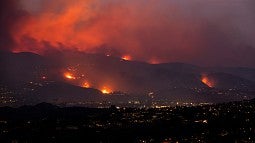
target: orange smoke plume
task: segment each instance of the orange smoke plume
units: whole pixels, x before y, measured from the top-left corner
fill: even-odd
[[[11,51],[19,52],[24,51],[34,52],[40,54],[47,54],[50,50],[62,51],[71,50],[92,53],[99,52],[108,55],[115,55],[110,52],[106,54],[103,48],[109,48],[113,51],[117,51],[118,56],[128,52],[134,60],[148,61],[150,63],[167,62],[186,62],[195,64],[211,66],[216,64],[221,65],[254,65],[254,48],[240,48],[249,45],[253,47],[254,43],[246,43],[253,40],[243,39],[239,30],[246,28],[237,26],[246,25],[241,22],[250,21],[249,16],[241,16],[248,18],[235,23],[237,17],[230,17],[230,15],[242,15],[242,13],[236,13],[240,7],[234,7],[230,10],[225,9],[231,7],[226,0],[219,2],[195,1],[184,2],[176,0],[169,1],[167,0],[158,1],[154,0],[124,0],[120,1],[114,0],[73,0],[56,0],[52,1],[48,0],[19,0],[20,6],[12,8],[18,10],[13,12],[7,9],[2,21],[8,26],[0,36],[7,45],[12,46]],[[9,14],[13,14],[13,18],[5,20]],[[25,12],[16,18],[20,10]],[[157,62],[150,61],[153,58],[157,59]],[[242,1],[237,3],[244,6]],[[247,58],[242,58],[244,54]],[[252,39],[253,36],[247,36]],[[243,30],[246,32],[251,30]],[[214,57],[217,56],[217,61]]]
[[[150,59],[151,53],[156,54],[161,51],[164,47],[169,45],[172,41],[181,42],[180,47],[186,47],[192,45],[192,43],[196,42],[195,36],[191,39],[186,39],[185,43],[182,42],[182,35],[171,36],[171,40],[169,42],[169,34],[185,33],[187,31],[185,22],[180,19],[168,25],[168,20],[155,16],[160,12],[158,8],[160,5],[153,7],[150,6],[158,3],[152,0],[148,0],[147,5],[143,5],[144,2],[127,1],[123,2],[116,2],[114,1],[104,2],[97,0],[78,0],[74,1],[64,0],[57,0],[53,2],[43,2],[39,12],[30,12],[30,15],[18,23],[12,30],[12,34],[18,46],[13,51],[29,51],[41,54],[50,49],[63,50],[68,49],[81,51],[92,52],[96,49],[99,49],[104,45],[115,48],[122,53],[130,53],[135,59],[146,60]],[[162,47],[156,52],[145,52],[144,47],[153,48]],[[178,11],[174,9],[169,10],[175,12],[178,16]],[[145,8],[141,14],[140,7]],[[188,53],[193,53],[190,51],[185,48]],[[179,49],[183,51],[185,49]]]

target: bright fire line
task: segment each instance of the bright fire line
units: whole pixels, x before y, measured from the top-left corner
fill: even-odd
[[[123,60],[124,60],[128,61],[132,59],[130,55],[125,55],[120,58]]]
[[[213,82],[209,80],[209,78],[205,76],[203,76],[201,80],[202,82],[208,86],[208,87],[213,88],[214,86]]]
[[[104,94],[108,94],[112,93],[112,90],[110,88],[104,87],[101,89],[101,92]]]
[[[76,79],[73,75],[74,74],[72,74],[68,72],[64,73],[64,76],[65,78],[73,80]]]

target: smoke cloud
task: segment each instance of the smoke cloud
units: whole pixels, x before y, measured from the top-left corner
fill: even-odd
[[[206,66],[248,66],[255,67],[255,30],[253,27],[255,24],[255,4],[253,0],[234,0],[230,1],[224,0],[207,1],[201,0],[192,0],[188,1],[182,0],[121,0],[110,0],[106,1],[100,0],[36,0],[1,0],[1,31],[0,35],[1,41],[1,48],[5,50],[17,51],[29,51],[44,54],[52,50],[72,50],[84,52],[94,52],[105,53],[115,55],[122,55],[127,54],[132,56],[132,59],[150,62],[184,62]]]
[[[13,0],[2,0],[4,1],[0,1],[0,47],[3,51],[4,50],[10,51],[15,46],[15,42],[11,34],[11,29],[15,22],[17,21],[25,15],[25,11],[19,10],[17,1]]]

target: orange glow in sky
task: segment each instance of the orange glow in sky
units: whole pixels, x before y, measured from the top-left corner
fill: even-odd
[[[211,1],[187,2],[175,2],[179,0],[125,0],[123,1],[113,0],[14,0],[3,11],[4,17],[0,38],[4,47],[13,52],[33,52],[42,55],[50,54],[55,51],[63,52],[74,51],[104,54],[107,56],[117,56],[121,59],[126,60],[133,60],[147,62],[153,64],[169,62],[181,62],[204,66],[255,66],[254,61],[254,48],[246,47],[245,45],[255,46],[254,42],[252,42],[254,32],[246,29],[253,29],[253,15],[249,16],[252,10],[247,3],[240,0],[231,6],[226,0]],[[239,52],[233,55],[227,47],[231,47]],[[220,19],[227,16],[228,23],[224,25],[225,21]],[[206,20],[215,22],[215,26],[211,26]],[[236,20],[236,15],[241,15],[242,19]],[[217,56],[217,60],[207,58],[212,56]],[[197,10],[197,5],[201,5],[202,9]],[[245,11],[239,12],[241,6]],[[150,61],[152,58],[158,58],[154,61]],[[240,36],[246,38],[234,38]],[[242,58],[244,54],[248,58]],[[247,28],[242,26],[247,24]],[[127,54],[132,56],[124,56]],[[214,31],[213,35],[210,34]]]
[[[159,64],[160,62],[156,59],[152,59],[148,62],[151,64]]]

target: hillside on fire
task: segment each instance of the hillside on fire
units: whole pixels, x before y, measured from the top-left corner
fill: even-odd
[[[5,52],[1,54],[0,66],[1,80],[1,89],[8,94],[17,98],[25,98],[24,102],[36,103],[44,101],[52,103],[59,103],[83,101],[90,102],[98,102],[102,101],[115,103],[121,101],[126,102],[130,99],[135,99],[141,101],[147,102],[151,100],[159,100],[197,102],[208,102],[213,103],[227,101],[240,100],[254,98],[255,69],[249,68],[208,68],[182,63],[175,63],[153,64],[125,59],[121,57],[117,57],[98,54],[76,53],[68,54],[62,53],[56,58],[52,56],[42,56],[31,53],[13,53]]]

